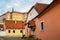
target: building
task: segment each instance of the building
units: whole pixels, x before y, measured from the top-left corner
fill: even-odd
[[[4,26],[3,24],[0,24],[0,36],[6,36]]]
[[[31,20],[33,20],[33,18],[35,18],[36,16],[39,15],[39,13],[48,6],[48,4],[43,4],[43,3],[37,3],[33,6],[32,7],[27,14],[28,14],[27,20],[26,23],[28,23],[28,26],[29,27],[28,30],[30,30],[30,32],[28,32],[29,35],[28,36],[31,36],[34,35],[33,31],[34,31],[36,26],[34,21],[31,21]],[[33,28],[31,27],[31,29],[30,28],[29,26],[35,26]],[[39,10],[38,9],[39,9]],[[31,21],[31,22],[30,21]],[[32,30],[31,30],[32,29]]]
[[[3,23],[5,19],[6,20],[13,20],[22,21],[26,21],[27,15],[27,13],[25,12],[19,12],[15,11],[11,12],[9,11],[4,14],[0,16],[0,23]]]
[[[4,25],[4,29],[5,29],[7,35],[6,36],[12,36],[12,37],[22,37],[23,35],[25,35],[25,28],[21,28],[21,27],[25,27],[25,26],[23,26],[24,25],[27,17],[27,13],[26,12],[17,12],[17,11],[8,12],[10,11],[6,12],[6,13],[0,16],[0,23],[2,23]],[[11,30],[14,30],[15,29],[16,33],[14,33],[12,32],[12,33],[8,33],[7,30],[11,29]],[[20,31],[24,33],[20,33]],[[14,36],[13,35],[14,34]],[[10,26],[9,26],[10,25]],[[12,27],[12,28],[11,27]],[[15,28],[16,27],[16,28]],[[16,34],[16,35],[15,35]]]
[[[5,23],[6,29],[5,33],[6,31],[6,36],[9,37],[23,37],[24,34],[25,36],[25,27],[23,21],[16,21],[10,20],[6,20]]]
[[[38,6],[36,6],[37,9],[35,9],[36,10],[36,12],[34,11],[31,14],[34,14],[34,12],[35,12],[36,15],[38,13],[39,14],[34,17],[32,19],[28,19],[31,16],[28,16],[28,18],[27,18],[28,20],[27,20],[27,23],[31,26],[29,26],[31,28],[31,27],[35,27],[35,31],[34,31],[34,37],[36,40],[60,40],[60,19],[59,18],[60,18],[60,0],[53,0],[53,2],[51,4],[47,4],[46,7],[44,7],[42,6],[43,4],[38,8],[39,5]],[[32,25],[31,24],[33,20],[36,26],[36,27]],[[28,13],[30,13],[33,10],[34,7]],[[40,9],[42,7],[42,9]],[[39,10],[39,13],[38,10]],[[42,10],[40,11],[40,10]],[[28,15],[30,15],[28,14]],[[40,3],[41,4],[41,3]],[[44,5],[45,5],[45,4]],[[39,9],[40,9],[40,10]],[[37,13],[36,13],[37,12]]]

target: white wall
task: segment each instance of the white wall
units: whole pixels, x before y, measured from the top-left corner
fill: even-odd
[[[0,36],[6,36],[6,35],[5,31],[0,31]]]
[[[27,23],[38,15],[37,11],[33,8],[28,15],[27,22]]]

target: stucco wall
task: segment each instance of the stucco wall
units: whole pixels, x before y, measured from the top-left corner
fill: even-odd
[[[12,20],[24,21],[26,20],[27,16],[27,14],[25,14],[13,13],[12,16]],[[10,17],[10,13],[9,13],[5,16],[7,16],[6,19],[7,20],[11,20]],[[25,15],[26,15],[26,16],[25,17]],[[24,20],[24,18],[25,18],[25,19]]]
[[[35,20],[36,26],[35,34],[35,38],[38,38],[44,40],[60,40],[60,4],[57,4],[56,6],[47,12],[42,16],[40,18],[36,18]],[[40,22],[43,21],[44,21],[44,30],[42,32],[40,29]]]
[[[21,29],[6,29],[6,36],[11,37],[22,37],[23,34],[25,34],[25,30],[23,28],[23,33],[20,32]],[[13,30],[15,30],[15,33],[13,33]],[[10,33],[7,31],[10,30]]]
[[[28,25],[25,25],[25,37],[29,37],[31,35],[31,31],[32,32],[30,28],[28,28]]]

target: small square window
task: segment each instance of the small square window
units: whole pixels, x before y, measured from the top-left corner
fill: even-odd
[[[12,31],[8,30],[8,34],[9,33]]]
[[[15,30],[13,30],[13,33],[15,33]]]
[[[23,33],[22,29],[21,31],[20,29],[20,33]]]

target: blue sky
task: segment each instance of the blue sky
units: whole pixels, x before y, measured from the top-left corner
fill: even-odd
[[[0,0],[0,15],[1,15],[8,11],[12,11],[11,10],[13,7],[15,11],[24,12],[28,12],[31,7],[37,2],[42,3],[47,3],[48,4],[52,2],[52,0]]]

